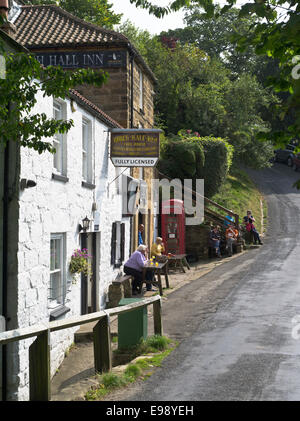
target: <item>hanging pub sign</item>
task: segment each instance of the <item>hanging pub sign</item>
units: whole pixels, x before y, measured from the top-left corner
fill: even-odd
[[[159,155],[159,136],[162,130],[158,129],[111,129],[111,142],[110,157],[115,167],[154,167],[158,161]]]
[[[94,51],[80,51],[58,52],[40,52],[36,53],[36,59],[45,67],[52,65],[53,66],[60,66],[64,68],[87,68],[85,67],[94,68],[103,68],[126,67],[126,51],[106,51],[96,50]]]

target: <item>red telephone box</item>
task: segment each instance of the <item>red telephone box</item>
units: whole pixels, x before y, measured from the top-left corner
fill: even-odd
[[[176,199],[172,199],[167,201],[162,202],[161,225],[162,236],[166,251],[164,252],[174,254],[185,254],[185,217],[184,206],[183,201]]]

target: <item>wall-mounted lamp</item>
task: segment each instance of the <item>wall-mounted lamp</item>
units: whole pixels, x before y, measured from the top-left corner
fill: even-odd
[[[90,221],[87,217],[87,216],[82,220],[82,224],[83,225],[79,224],[79,232],[82,231],[86,232],[89,229]]]
[[[23,190],[27,188],[35,187],[36,186],[36,182],[32,180],[30,180],[23,178],[22,180],[21,178],[20,185],[20,189]]]

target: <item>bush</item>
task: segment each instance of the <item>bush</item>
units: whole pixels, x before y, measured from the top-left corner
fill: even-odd
[[[166,175],[171,178],[190,179],[204,179],[204,195],[209,198],[218,192],[228,173],[232,162],[233,152],[233,146],[228,143],[225,139],[210,137],[202,137],[197,133],[191,134],[191,131],[181,131],[178,135],[171,138],[164,138],[161,147],[161,159],[158,164],[158,169],[161,173]]]
[[[207,137],[201,137],[193,141],[200,142],[204,150],[205,156],[205,161],[204,170],[201,178],[204,178],[204,189],[206,197],[210,198],[217,193],[226,179],[232,162],[233,152],[233,146],[231,145],[225,140],[221,138]]]
[[[194,142],[190,139],[185,139],[179,136],[173,136],[175,137],[164,139],[166,140],[162,143],[161,152],[161,159],[158,164],[159,171],[171,178],[189,179],[196,178],[198,173],[203,171],[205,158],[203,149],[201,145]]]

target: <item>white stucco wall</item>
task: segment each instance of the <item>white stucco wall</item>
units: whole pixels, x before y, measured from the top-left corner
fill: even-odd
[[[67,269],[73,251],[80,247],[78,225],[86,215],[99,225],[100,236],[99,297],[100,309],[105,308],[106,296],[110,284],[120,269],[113,269],[110,260],[112,222],[121,221],[126,223],[125,260],[128,256],[130,239],[130,222],[128,217],[122,220],[121,197],[116,190],[116,181],[107,186],[116,176],[116,170],[110,161],[108,153],[109,142],[108,127],[77,104],[75,113],[71,111],[70,100],[66,100],[67,106],[67,118],[74,120],[74,125],[67,134],[67,183],[52,179],[53,165],[53,156],[47,152],[40,155],[35,150],[22,148],[21,153],[21,177],[35,181],[36,187],[21,190],[19,200],[20,209],[19,224],[18,269],[18,303],[17,315],[19,328],[48,322],[50,313],[48,302],[50,278],[50,233],[66,233],[66,256],[67,292],[65,305],[71,309],[61,319],[81,314],[81,283],[73,284],[71,275]],[[82,114],[93,121],[94,161],[94,183],[97,187],[92,190],[82,186],[82,161]],[[21,341],[16,357],[18,370],[17,379],[18,387],[17,400],[28,400],[28,347],[32,340]],[[51,334],[51,370],[52,376],[64,358],[64,352],[73,341],[73,334],[76,329],[69,329]],[[36,108],[37,112],[45,112],[48,116],[52,116],[53,98],[44,98],[40,95]],[[93,202],[97,203],[97,212],[92,211]]]

